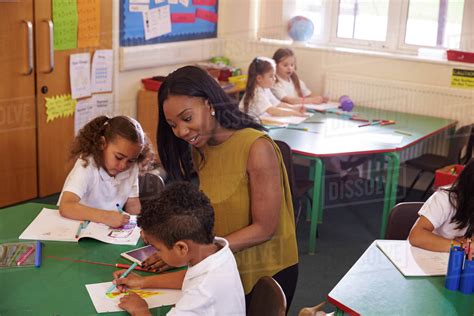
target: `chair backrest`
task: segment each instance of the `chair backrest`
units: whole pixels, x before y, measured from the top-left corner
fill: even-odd
[[[285,167],[287,172],[290,188],[293,197],[295,190],[295,180],[293,163],[292,158],[292,152],[290,146],[286,143],[282,141],[276,140],[274,140],[274,141],[280,149]]]
[[[412,227],[418,218],[418,212],[421,208],[424,203],[422,202],[404,202],[396,205],[391,211],[388,221],[385,239],[399,240],[403,240],[407,239],[410,231]]]
[[[459,128],[455,133],[452,140],[451,145],[449,149],[448,158],[450,163],[457,164],[464,163],[469,159],[472,154],[472,146],[469,146],[471,140],[472,130],[472,125],[466,125]],[[471,152],[469,154],[469,147],[471,148]],[[464,156],[462,155],[464,151]]]
[[[143,174],[139,175],[139,194],[140,200],[151,198],[156,198],[165,187],[165,173],[163,169],[154,169],[149,171],[148,171]]]
[[[252,298],[246,314],[249,316],[286,316],[286,298],[283,291],[278,282],[269,276],[264,276],[259,279],[254,288],[252,294]]]

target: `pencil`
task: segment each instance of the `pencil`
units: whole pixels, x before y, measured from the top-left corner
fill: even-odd
[[[127,277],[130,272],[137,266],[137,264],[135,261],[121,276],[121,278],[123,278]],[[116,284],[112,284],[112,286],[107,290],[106,294],[109,294],[111,292],[116,288]]]
[[[22,254],[19,258],[17,262],[17,266],[18,266],[22,265],[33,252],[34,252],[35,248],[36,247],[32,246],[28,248],[27,251]]]
[[[394,132],[400,134],[408,136],[412,136],[412,134],[408,132],[399,130],[395,130]]]
[[[298,130],[305,131],[309,131],[308,128],[298,127],[288,126],[287,129]]]
[[[126,264],[116,263],[118,264],[115,264],[116,269],[117,268],[126,269],[130,268],[130,265]],[[137,266],[137,267],[134,268],[134,270],[150,272],[150,271],[143,268]]]

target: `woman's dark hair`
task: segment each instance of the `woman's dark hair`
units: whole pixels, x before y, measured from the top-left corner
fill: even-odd
[[[474,159],[471,159],[467,164],[454,183],[451,187],[444,190],[449,192],[449,203],[457,210],[451,221],[453,223],[457,224],[457,229],[467,228],[465,235],[466,238],[470,238],[474,231]]]
[[[257,123],[253,118],[239,110],[237,103],[230,98],[220,86],[217,81],[213,78],[204,70],[198,67],[192,66],[185,66],[168,75],[160,87],[158,94],[159,116],[157,134],[158,153],[163,166],[172,180],[190,180],[193,169],[190,144],[174,135],[171,127],[166,120],[163,109],[165,101],[171,96],[184,96],[201,98],[208,101],[209,105],[215,110],[215,118],[220,125],[227,129],[239,130],[245,128],[253,128],[259,130],[265,130],[264,127]]]
[[[84,162],[84,166],[88,165],[87,157],[92,156],[97,166],[103,167],[103,145],[104,147],[103,136],[107,143],[112,142],[119,136],[133,143],[137,143],[143,145],[142,150],[137,158],[137,162],[140,163],[152,155],[151,145],[148,138],[144,133],[140,124],[133,118],[126,116],[118,116],[111,118],[104,116],[98,116],[84,126],[74,140],[71,150],[71,158],[76,159],[81,158]]]
[[[199,244],[212,244],[214,237],[213,229],[214,225],[214,210],[208,197],[193,184],[189,182],[174,182],[165,188],[157,198],[143,201],[141,213],[138,219],[137,223],[144,231],[165,244],[170,250],[177,241],[184,240],[190,240]]]
[[[259,75],[263,76],[266,73],[272,70],[275,70],[275,63],[270,58],[262,57],[256,57],[250,64],[248,70],[248,76],[243,104],[244,106],[244,112],[248,113],[251,100],[254,98],[257,85],[257,76]]]
[[[276,51],[275,52],[273,56],[274,61],[278,64],[284,59],[288,57],[294,57],[296,58],[293,52],[290,48],[281,48]],[[297,92],[299,97],[304,97],[301,87],[300,82],[295,70],[291,75],[291,79]],[[296,71],[296,66],[295,65],[295,69]],[[278,81],[278,76],[277,79]]]

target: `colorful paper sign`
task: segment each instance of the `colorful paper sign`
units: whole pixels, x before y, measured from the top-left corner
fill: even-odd
[[[470,89],[474,89],[474,70],[461,69],[457,69],[455,67],[452,71],[451,82],[451,87]]]
[[[218,17],[216,13],[206,10],[201,9],[197,9],[196,12],[196,17],[207,21],[213,23],[217,23],[218,19]]]
[[[98,47],[100,44],[100,0],[77,0],[78,22],[78,35],[77,44],[78,48]]]
[[[76,100],[72,99],[70,94],[62,95],[54,96],[50,98],[45,98],[46,102],[45,107],[46,105],[47,123],[58,118],[62,118],[70,116],[74,114],[76,104]]]
[[[171,22],[174,23],[194,23],[196,19],[196,17],[194,13],[171,13]]]
[[[77,46],[78,20],[77,7],[76,0],[52,0],[54,29],[54,50],[60,50],[75,49]]]

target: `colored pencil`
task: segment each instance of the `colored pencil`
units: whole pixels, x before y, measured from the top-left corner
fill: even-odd
[[[22,254],[17,261],[17,266],[18,266],[22,265],[33,252],[34,252],[35,248],[36,247],[32,246],[28,248],[27,251]]]
[[[395,130],[394,132],[400,134],[408,136],[412,136],[412,134],[408,132],[399,130]]]
[[[119,203],[116,203],[117,211],[118,209],[119,213],[123,213],[124,211],[122,207],[121,208]]]
[[[123,278],[127,277],[130,272],[137,266],[137,264],[136,262],[134,263],[119,277]],[[111,292],[116,288],[116,284],[112,284],[112,286],[107,290],[106,294],[109,294]]]

